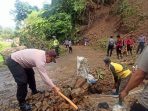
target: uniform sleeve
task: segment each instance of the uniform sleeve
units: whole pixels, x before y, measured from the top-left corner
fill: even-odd
[[[37,68],[43,81],[52,88],[53,87],[55,86],[51,79],[48,77],[47,72],[45,68],[45,64],[43,63],[44,64],[37,65]]]
[[[138,59],[137,64],[137,68],[141,69],[142,70],[147,73],[148,73],[148,47],[146,47],[141,54]]]

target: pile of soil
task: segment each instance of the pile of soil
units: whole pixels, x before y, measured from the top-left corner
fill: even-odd
[[[86,101],[87,96],[93,93],[100,94],[104,93],[106,94],[110,92],[108,91],[111,91],[110,83],[111,84],[109,77],[107,77],[107,79],[99,79],[96,83],[92,84],[89,84],[86,79],[85,79],[81,77],[74,77],[76,78],[71,78],[63,83],[62,84],[61,88],[61,92],[70,99],[78,106],[80,111],[87,111],[96,110],[97,107],[92,106],[90,102],[92,101]],[[55,94],[51,91],[42,91],[44,92],[33,95],[30,94],[27,99],[27,102],[31,104],[32,106],[33,111],[70,111],[74,111],[73,107],[65,100],[61,97],[58,95],[53,95]],[[5,111],[19,111],[19,109],[18,104],[16,100],[10,102],[10,106],[9,107],[3,106],[0,107]],[[104,74],[104,78],[106,78],[106,76],[109,76],[109,74]],[[97,75],[97,74],[98,73],[94,74]]]

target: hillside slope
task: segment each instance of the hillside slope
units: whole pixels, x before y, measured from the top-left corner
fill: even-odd
[[[111,5],[113,6],[101,6],[101,8],[97,10],[96,11],[95,15],[95,19],[93,23],[90,28],[87,29],[84,34],[84,37],[86,37],[90,38],[92,44],[94,44],[98,43],[99,40],[104,38],[105,39],[104,37],[109,37],[111,35],[116,36],[117,34],[121,34],[123,37],[130,33],[123,34],[122,31],[117,31],[119,27],[119,22],[121,22],[121,19],[119,15],[114,15],[110,14],[110,13],[115,5]],[[140,0],[142,1],[134,0],[129,0],[129,4],[132,6],[134,6],[138,7],[139,12],[141,12],[137,14],[140,15],[143,17],[143,20],[138,22],[138,26],[137,26],[136,30],[129,32],[135,36],[133,37],[137,37],[142,33],[147,36],[148,36],[148,6],[148,0]]]

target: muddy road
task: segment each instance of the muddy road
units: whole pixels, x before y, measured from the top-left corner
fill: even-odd
[[[55,84],[56,84],[61,88],[62,88],[67,85],[71,84],[71,80],[72,82],[77,76],[77,56],[83,56],[87,58],[88,59],[88,63],[91,69],[98,67],[104,69],[104,66],[103,59],[106,54],[104,51],[100,50],[98,50],[96,51],[89,47],[85,46],[74,46],[73,48],[73,52],[74,53],[70,54],[68,52],[63,56],[57,59],[57,63],[53,63],[47,64],[47,66],[46,68],[48,72],[49,77],[53,80]],[[0,68],[0,109],[3,109],[1,111],[8,111],[4,109],[10,108],[15,109],[15,108],[18,109],[14,111],[19,111],[19,110],[17,101],[15,96],[16,94],[16,83],[15,83],[11,73],[10,72],[7,67],[4,67]],[[93,111],[101,111],[99,110],[95,110],[93,109],[97,109],[97,104],[100,102],[106,102],[110,105],[111,109],[112,107],[118,100],[118,98],[115,98],[108,96],[105,95],[110,93],[101,92],[103,93],[101,95],[97,94],[90,94],[84,95],[83,100],[79,102],[79,106],[81,107],[82,106],[83,111],[88,111],[84,109],[86,108],[84,107],[89,107],[86,109],[90,109],[89,108]],[[34,68],[36,74],[35,75],[37,87],[37,89],[43,91],[47,91],[51,89],[45,85],[42,80],[36,68]],[[103,80],[99,82],[99,89],[102,85],[102,90],[107,91],[105,90],[111,89],[111,86],[110,85],[113,78],[107,74],[110,74],[107,72],[105,76],[106,79]],[[133,96],[128,97],[126,101],[128,102],[126,102],[129,106],[135,99],[132,98],[136,98],[135,95],[131,95]],[[115,50],[112,58],[113,60],[117,61],[119,60],[116,60],[115,52]],[[30,95],[30,91],[28,88],[28,95]],[[48,100],[47,96],[44,100]],[[111,110],[107,110],[105,111],[109,111]],[[54,98],[53,96],[52,100]],[[54,111],[56,109],[52,110]],[[63,110],[61,111],[66,111],[64,110]]]

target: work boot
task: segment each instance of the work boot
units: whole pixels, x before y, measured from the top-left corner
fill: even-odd
[[[19,106],[21,111],[31,111],[31,105],[27,103],[21,103]]]

